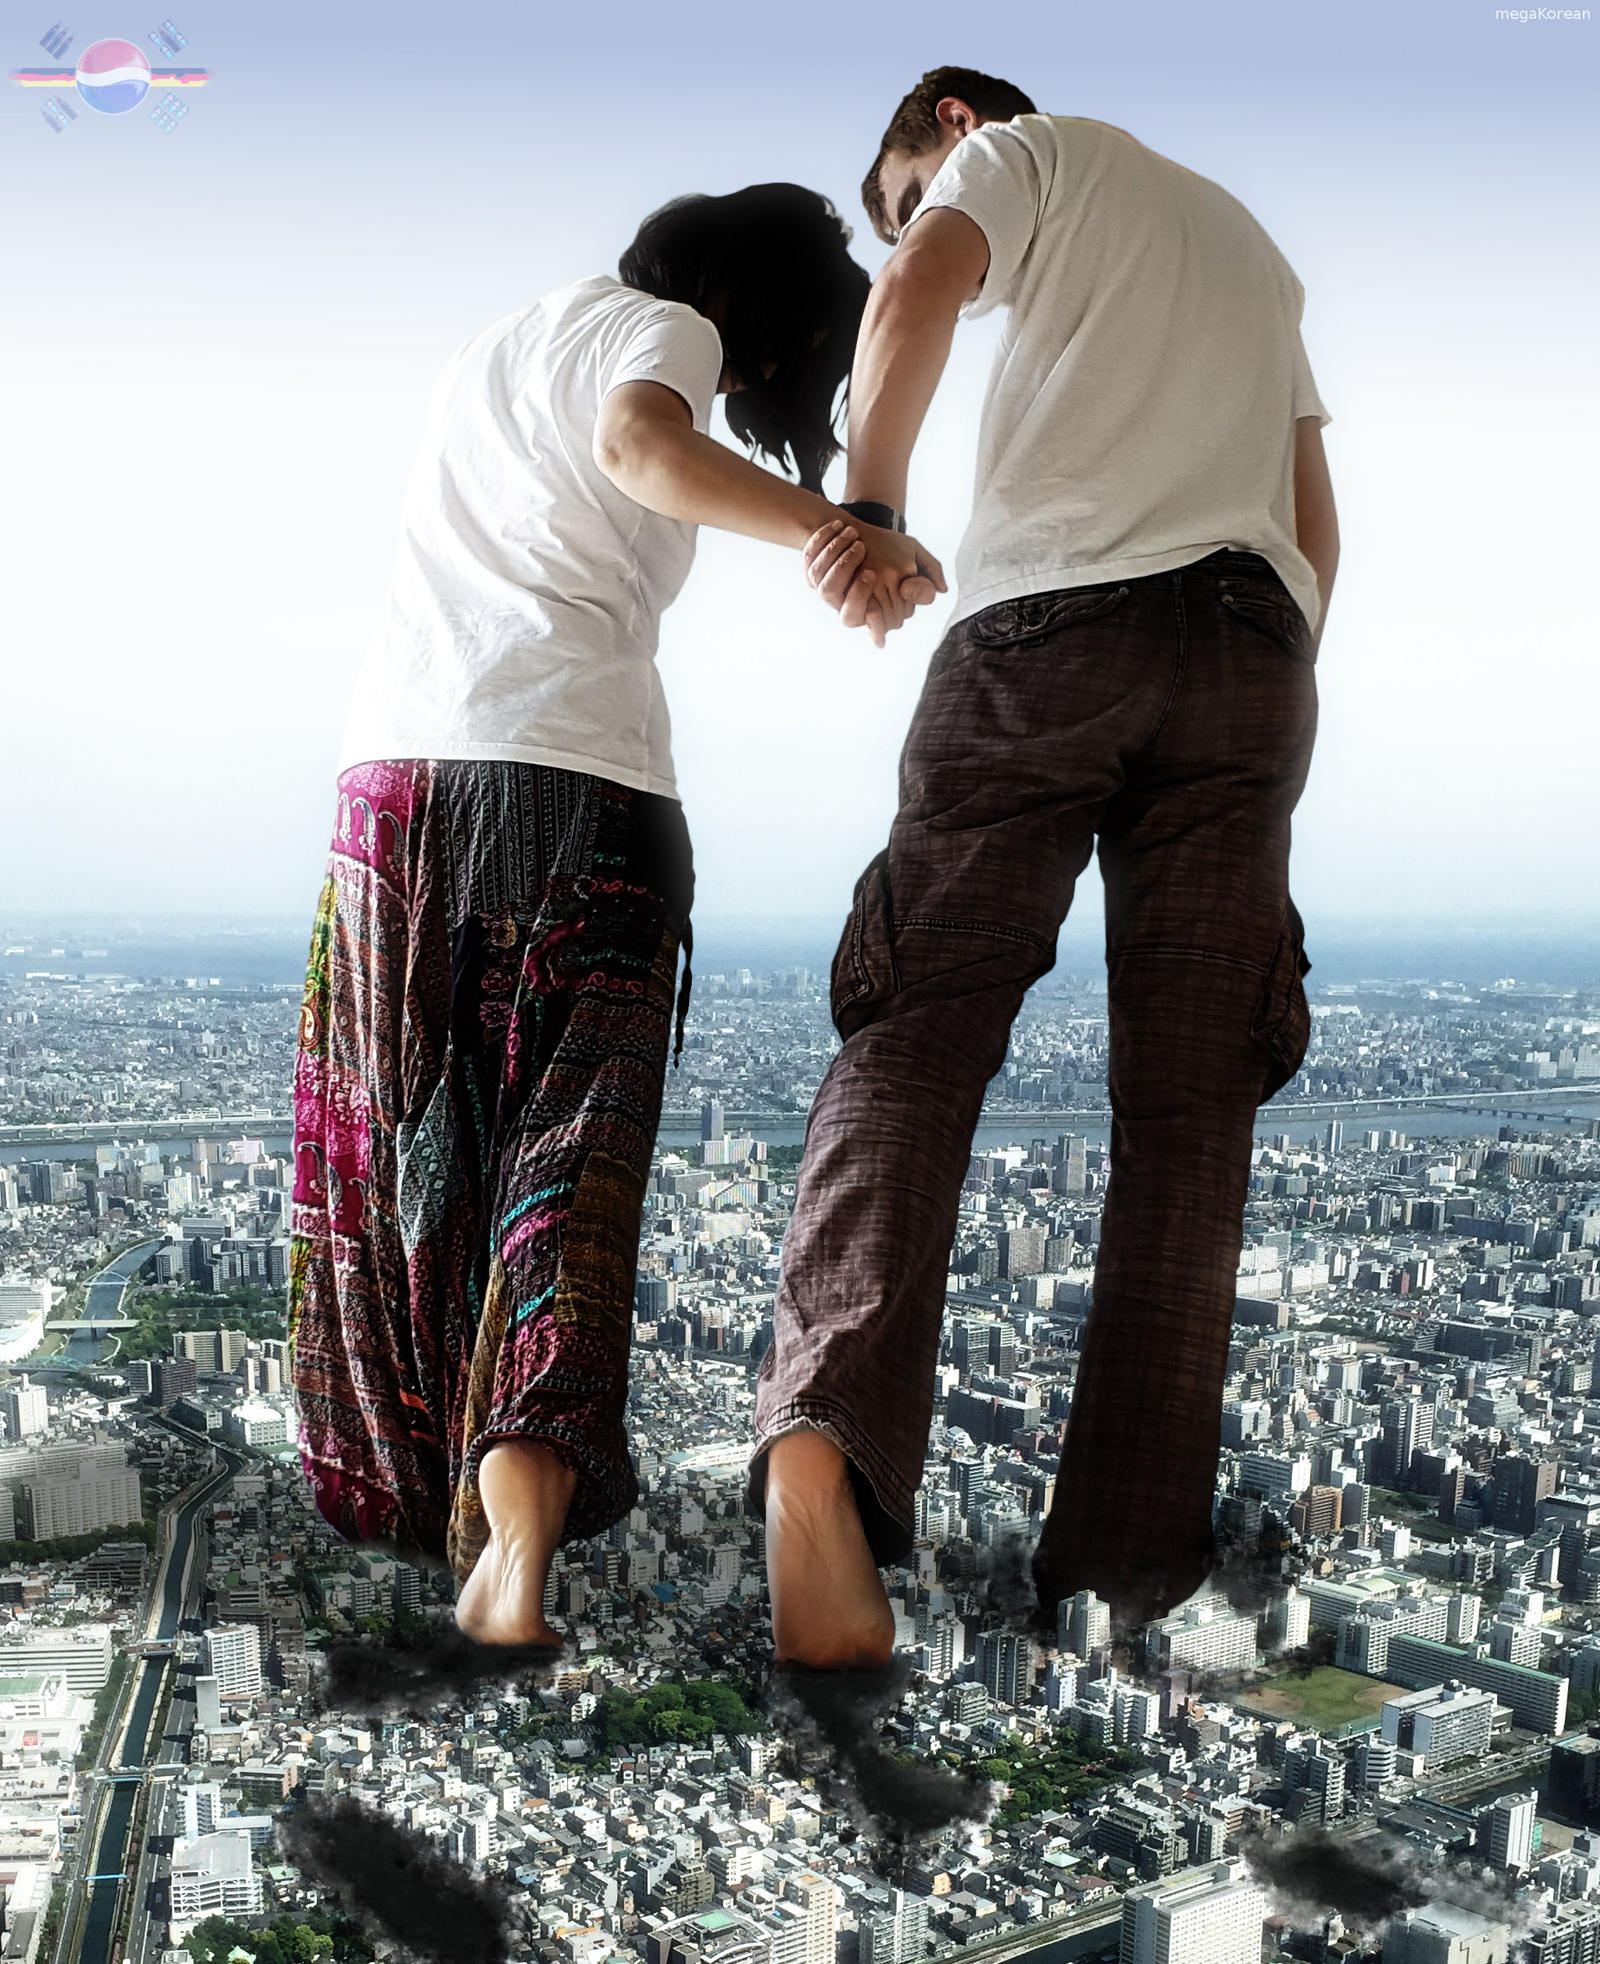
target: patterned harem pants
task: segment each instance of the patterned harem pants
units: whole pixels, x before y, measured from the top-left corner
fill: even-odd
[[[536,1439],[578,1474],[564,1538],[587,1539],[626,1514],[638,1494],[624,1428],[638,1232],[673,1026],[674,982],[694,884],[687,831],[679,804],[587,775],[519,763],[418,760],[365,764],[342,775],[328,871],[313,933],[297,1057],[290,1329],[302,1459],[320,1513],[344,1535],[445,1555],[464,1580],[488,1538],[476,1482],[481,1453],[501,1438]]]

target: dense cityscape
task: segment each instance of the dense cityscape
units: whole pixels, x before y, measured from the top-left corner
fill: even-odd
[[[290,1858],[282,1821],[343,1795],[406,1827],[468,1875],[510,1882],[509,1956],[561,1964],[910,1964],[935,1955],[1203,1964],[1377,1956],[1392,1964],[1596,1964],[1600,1936],[1600,993],[1447,980],[1319,985],[1306,1066],[1261,1118],[1243,1234],[1218,1486],[1218,1527],[1266,1588],[1204,1593],[1129,1646],[1091,1595],[1063,1603],[1054,1645],[1023,1635],[990,1606],[987,1576],[1047,1512],[1094,1274],[1107,1167],[1104,982],[1052,976],[1030,1000],[979,1129],[951,1257],[936,1409],[911,1565],[887,1574],[910,1689],[884,1723],[894,1751],[990,1782],[983,1815],[916,1838],[896,1834],[771,1716],[762,1526],[743,1511],[745,1453],[806,1108],[833,1048],[823,979],[802,968],[701,976],[682,1067],[672,1078],[640,1243],[631,1431],[642,1496],[627,1520],[559,1556],[545,1606],[570,1643],[556,1667],[414,1711],[330,1708],[320,1659],[347,1638],[398,1639],[448,1610],[449,1578],[340,1540],[314,1515],[297,1465],[286,1353],[290,1078],[297,986],[89,974],[67,948],[15,946],[0,996],[0,1852],[6,1959],[142,1964],[383,1956],[408,1946]]]

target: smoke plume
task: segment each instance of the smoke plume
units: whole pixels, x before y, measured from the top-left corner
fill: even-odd
[[[430,1964],[458,1964],[469,1957],[477,1964],[506,1964],[510,1950],[510,1898],[501,1886],[475,1876],[440,1853],[425,1836],[348,1797],[313,1802],[278,1817],[278,1837],[289,1860],[308,1877],[337,1894],[367,1928]]]

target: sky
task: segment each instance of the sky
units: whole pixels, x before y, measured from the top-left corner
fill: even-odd
[[[1600,923],[1600,774],[1593,765],[1600,695],[1592,601],[1597,195],[1596,22],[1499,19],[1481,0],[1218,0],[1214,5],[938,4],[828,16],[728,4],[432,7],[164,0],[211,79],[176,129],[86,110],[60,135],[41,119],[39,92],[0,84],[0,342],[0,911],[128,907],[310,917],[332,816],[334,767],[352,674],[377,618],[427,391],[446,355],[485,324],[577,276],[610,268],[642,215],[675,193],[790,177],[827,191],[854,226],[863,263],[882,264],[855,191],[894,103],[925,67],[953,60],[1010,77],[1048,109],[1115,122],[1239,195],[1271,232],[1308,289],[1303,332],[1324,401],[1345,553],[1320,659],[1321,739],[1297,822],[1293,888],[1310,923]],[[793,553],[705,532],[689,586],[665,619],[661,655],[706,915],[755,922],[838,916],[893,813],[895,760],[943,614],[928,611],[881,652],[841,627],[804,588]],[[948,561],[969,508],[974,435],[995,322],[965,325],[913,467],[912,528]],[[154,0],[0,6],[3,70],[49,63],[37,40],[56,17],[84,45],[157,25]]]

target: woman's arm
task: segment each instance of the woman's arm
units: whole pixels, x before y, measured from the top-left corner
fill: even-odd
[[[629,498],[669,518],[709,525],[798,549],[823,524],[846,516],[822,498],[738,456],[726,446],[695,430],[689,405],[673,390],[656,382],[634,381],[623,384],[605,396],[595,428],[592,453],[597,466]]]
[[[603,400],[592,440],[596,466],[627,496],[666,517],[716,527],[800,550],[821,532],[838,539],[837,526],[848,529],[846,564],[853,576],[864,571],[898,595],[902,581],[923,578],[929,586],[913,588],[910,598],[926,602],[945,587],[941,567],[915,539],[854,521],[825,499],[752,463],[694,428],[689,406],[674,390],[654,382],[633,380],[611,391]],[[881,619],[872,637],[881,643]]]

